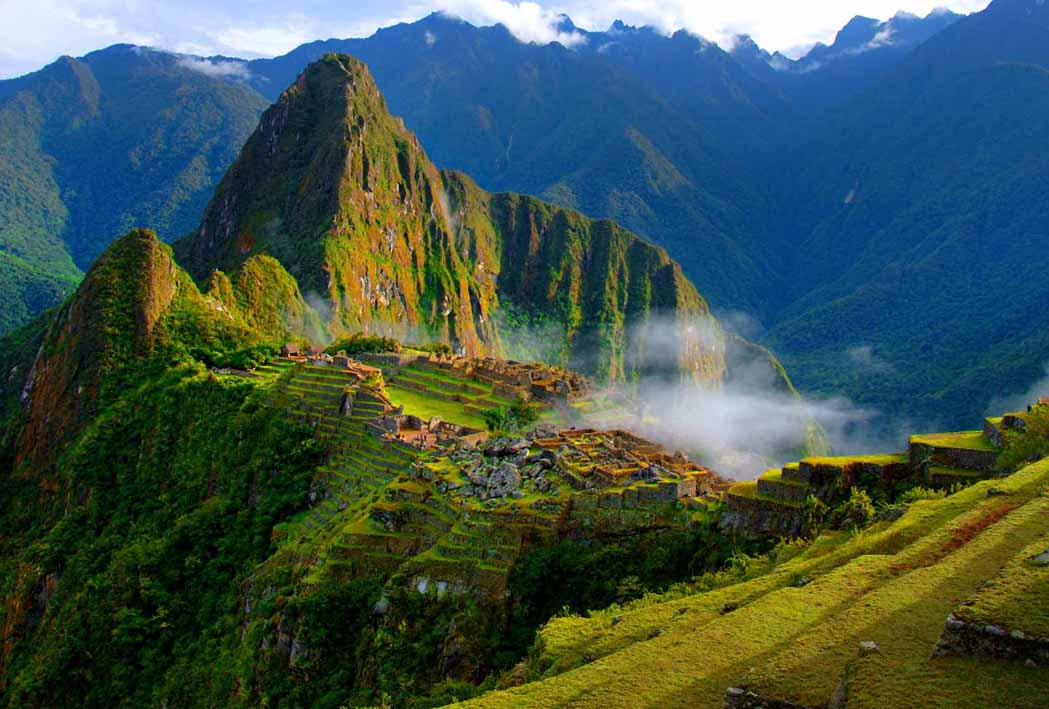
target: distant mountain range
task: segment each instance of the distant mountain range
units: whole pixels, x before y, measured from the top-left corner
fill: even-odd
[[[440,14],[380,31],[370,38],[309,43],[281,57],[247,62],[225,57],[185,57],[120,45],[0,84],[0,252],[0,290],[7,329],[62,297],[105,244],[134,223],[155,227],[166,240],[193,230],[209,193],[247,136],[262,107],[289,85],[309,62],[335,50],[366,61],[391,107],[420,138],[439,167],[465,171],[484,189],[533,194],[594,217],[609,217],[667,249],[718,313],[750,315],[804,391],[836,392],[900,416],[950,425],[980,415],[992,397],[1025,391],[1049,360],[1045,292],[1038,277],[1047,265],[1045,199],[1049,173],[1042,151],[1049,125],[1045,80],[1049,66],[1047,9],[1037,0],[996,0],[986,11],[966,17],[938,11],[926,17],[853,18],[830,46],[819,45],[797,61],[763,51],[744,36],[729,51],[681,31],[670,37],[617,23],[573,49],[520,43],[503,27],[478,28]]]

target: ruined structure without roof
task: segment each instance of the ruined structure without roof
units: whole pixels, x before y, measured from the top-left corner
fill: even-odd
[[[385,440],[396,440],[411,445],[420,450],[425,450],[458,446],[473,447],[487,440],[489,435],[486,431],[444,421],[437,417],[433,417],[428,420],[409,414],[404,414],[398,410],[391,413],[380,416],[369,423],[368,428],[375,436]]]
[[[593,390],[593,384],[588,378],[578,373],[539,363],[524,363],[490,357],[472,358],[431,354],[417,359],[414,365],[430,367],[459,378],[470,379],[491,385],[496,394],[513,398],[535,399],[552,404],[568,404],[586,396]]]
[[[578,487],[626,487],[636,483],[656,484],[666,488],[666,496],[674,499],[714,493],[725,489],[728,483],[710,470],[694,463],[680,452],[670,454],[659,445],[624,431],[599,431],[591,429],[570,429],[552,437],[535,439],[535,444],[541,448],[555,452],[559,461],[569,474],[569,482]]]

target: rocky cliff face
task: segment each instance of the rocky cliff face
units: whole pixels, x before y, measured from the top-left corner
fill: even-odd
[[[409,338],[445,340],[470,355],[503,352],[499,312],[505,307],[553,329],[562,361],[613,382],[654,367],[668,367],[717,382],[725,372],[723,337],[705,302],[664,252],[609,222],[595,222],[577,213],[515,194],[489,194],[458,173],[438,171],[400,120],[391,116],[365,65],[347,56],[329,55],[308,67],[262,118],[259,126],[216,192],[198,230],[178,244],[178,254],[200,283],[216,268],[235,273],[255,254],[268,254],[284,266],[320,313],[330,336],[363,330]],[[632,336],[658,324],[660,348],[646,346],[646,338]]]

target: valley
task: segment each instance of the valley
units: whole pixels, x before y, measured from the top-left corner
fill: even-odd
[[[0,83],[0,412],[0,707],[699,707],[739,709],[1042,706],[1049,691],[1049,393],[1040,379],[1049,356],[1044,207],[1049,11],[1040,0],[995,0],[983,11],[852,19],[835,38],[792,59],[740,35],[727,49],[683,29],[670,34],[617,21],[605,31],[584,30],[558,15],[558,43],[524,41],[506,26],[478,27],[441,12],[358,39],[309,42],[282,56],[244,60],[119,44]]]

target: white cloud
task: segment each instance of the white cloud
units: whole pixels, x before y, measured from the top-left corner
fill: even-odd
[[[247,57],[272,56],[283,54],[300,45],[313,40],[328,38],[318,34],[321,28],[313,27],[304,17],[294,16],[279,24],[243,26],[229,26],[213,35],[218,44],[229,49],[234,54]]]
[[[893,366],[886,360],[876,354],[871,345],[858,345],[847,349],[846,354],[848,360],[854,367],[868,373],[885,373],[893,370]]]
[[[551,4],[570,15],[580,27],[603,28],[617,18],[631,24],[650,25],[668,33],[682,28],[715,41],[724,47],[730,45],[736,35],[748,34],[761,46],[771,51],[782,50],[786,56],[798,56],[791,48],[811,46],[817,42],[830,43],[839,29],[853,16],[860,15],[886,19],[895,15],[902,4],[908,12],[925,15],[942,6],[957,12],[969,12],[981,10],[989,4],[988,0],[955,0],[949,3],[942,0],[810,0],[792,3],[779,0],[741,0],[718,2],[687,0],[607,0],[600,2],[589,0],[568,0]]]
[[[563,31],[558,27],[561,21],[560,12],[532,1],[512,2],[508,0],[446,0],[439,3],[444,11],[452,15],[480,24],[502,24],[521,41],[543,44],[558,42],[566,46],[574,46],[586,41],[584,35],[573,31]]]
[[[747,33],[768,50],[800,48],[818,41],[829,42],[851,16],[858,14],[887,19],[901,8],[922,15],[942,4],[959,13],[980,10],[989,0],[807,0],[798,4],[772,0],[357,0],[351,3],[337,0],[300,0],[293,10],[274,0],[7,0],[0,0],[0,78],[49,63],[62,54],[79,55],[119,42],[149,45],[184,53],[207,55],[220,54],[249,58],[281,54],[306,41],[336,37],[360,37],[401,21],[413,21],[435,11],[444,11],[477,24],[504,23],[521,41],[542,43],[558,41],[569,46],[581,42],[580,34],[559,28],[561,12],[572,18],[581,27],[604,31],[616,18],[635,25],[649,24],[667,33],[681,28],[728,46],[735,34]]]
[[[247,66],[244,62],[232,60],[211,60],[188,56],[181,56],[176,63],[183,67],[213,77],[224,77],[246,79],[250,78],[250,73]]]

